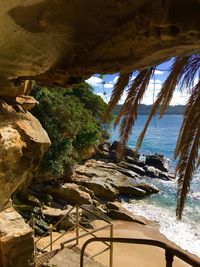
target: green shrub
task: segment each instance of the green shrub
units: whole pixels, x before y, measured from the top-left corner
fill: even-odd
[[[100,98],[102,97],[93,94],[92,89],[88,84],[83,83],[78,86],[69,89],[63,88],[51,88],[35,86],[32,91],[32,95],[41,103],[32,110],[33,115],[37,117],[50,137],[52,144],[45,156],[42,163],[41,170],[43,172],[47,172],[58,177],[64,175],[65,165],[75,161],[79,158],[79,153],[83,148],[95,145],[98,140],[99,140],[101,131],[100,118],[107,104]]]

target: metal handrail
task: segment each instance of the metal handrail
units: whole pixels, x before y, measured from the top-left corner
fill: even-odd
[[[78,211],[79,207],[83,210],[84,210],[101,220],[105,221],[108,225],[103,226],[98,228],[91,231],[89,231],[82,226],[79,225],[79,219],[76,215],[76,237],[70,239],[66,241],[61,243],[61,249],[63,249],[65,244],[69,243],[76,240],[76,244],[78,245],[78,242],[80,238],[85,237],[89,235],[92,235],[96,237],[98,237],[93,234],[101,230],[108,228],[110,228],[110,236],[112,239],[113,235],[113,225],[111,222],[104,218],[100,215],[94,213],[88,209],[82,206],[76,205],[77,213],[78,214],[79,214]],[[109,266],[112,267],[113,267],[113,245],[111,241],[110,244],[104,244],[109,247],[97,253],[92,256],[89,257],[92,258],[93,258],[101,254],[109,249],[110,250],[109,259]],[[85,234],[79,235],[79,227],[85,230],[86,232]],[[105,243],[104,241],[103,243]]]
[[[97,238],[92,238],[86,241],[83,245],[81,250],[80,263],[80,267],[83,267],[84,261],[84,253],[86,248],[90,243],[95,242],[105,242],[120,243],[137,244],[155,246],[161,248],[163,248],[165,251],[166,267],[172,267],[174,255],[190,265],[194,267],[200,267],[200,261],[193,258],[189,255],[161,241],[149,239],[144,239],[124,238],[120,238],[100,237],[95,237]]]
[[[53,238],[52,233],[56,226],[69,216],[70,212],[72,212],[76,207],[76,222],[75,226],[76,230],[76,235],[75,237],[60,243],[61,249],[63,249],[65,245],[74,241],[76,241],[76,245],[80,244],[79,243],[79,239],[86,236],[91,235],[95,237],[97,237],[94,233],[107,228],[110,228],[110,237],[114,236],[113,235],[113,227],[112,223],[100,215],[94,213],[88,209],[82,206],[76,205],[69,210],[56,224],[50,227],[46,233],[45,233],[35,241],[34,246],[35,256],[37,250],[36,246],[38,242],[39,241],[48,234],[50,234],[50,243],[40,250],[40,253],[49,247],[51,252],[53,249],[53,244],[61,238],[66,234],[66,232],[61,235],[55,239],[53,241]],[[108,224],[101,227],[94,229],[90,231],[79,224],[79,208],[91,214],[97,218],[106,222]],[[107,248],[89,257],[89,258],[93,258],[102,253],[108,250],[110,250],[109,266],[112,267],[113,265],[113,246],[112,242],[108,242],[110,243],[103,242],[107,247]],[[86,233],[80,234],[79,233],[79,228],[83,229]],[[33,227],[34,225],[34,219],[33,221]],[[69,229],[70,230],[73,228]]]
[[[36,255],[36,250],[37,250],[36,246],[39,241],[43,238],[49,234],[50,234],[50,242],[47,246],[42,249],[41,248],[41,252],[48,248],[49,246],[51,251],[52,251],[52,245],[66,234],[66,232],[64,233],[53,241],[52,233],[56,226],[58,226],[63,220],[67,218],[70,213],[71,212],[72,212],[75,207],[71,207],[73,208],[70,208],[64,216],[54,225],[50,227],[46,233],[45,233],[34,242],[34,251]],[[35,225],[35,222],[33,218],[33,225]],[[70,228],[69,230],[71,230]]]

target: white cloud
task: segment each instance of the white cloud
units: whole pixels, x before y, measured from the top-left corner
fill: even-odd
[[[93,86],[96,86],[101,84],[102,83],[102,79],[101,79],[98,77],[93,76],[86,80],[87,83]]]
[[[155,72],[153,72],[157,75],[161,75],[165,73],[164,72],[159,70],[155,70]]]
[[[182,92],[180,92],[180,91],[176,89],[174,93],[173,97],[170,103],[170,105],[185,105],[187,102],[189,96],[186,90]],[[153,103],[153,101],[155,101],[157,93],[158,93],[158,90],[155,94],[155,97],[153,97],[153,91],[151,90],[147,90],[143,98],[142,103],[148,105],[154,104]]]
[[[150,83],[154,83],[155,81],[155,84],[161,84],[163,82],[161,80],[157,79],[156,78],[154,82],[154,79],[150,79]]]
[[[113,81],[114,85],[116,83],[119,77],[120,76],[116,76]]]
[[[104,88],[109,89],[111,88],[112,89],[114,85],[111,83],[106,83],[105,85],[104,83]]]
[[[181,92],[177,90],[174,93],[172,100],[170,104],[171,105],[184,105],[186,104],[189,97],[189,94],[185,91]]]
[[[194,80],[194,85],[196,85],[198,83],[199,79],[197,76]]]
[[[154,83],[156,84],[152,83],[149,83],[147,90],[148,91],[149,91],[153,92],[155,88],[155,92],[157,92],[161,89],[162,85],[163,84],[156,83],[158,84]]]
[[[107,82],[104,85],[105,90],[106,94],[103,94],[102,84],[102,80],[99,78],[94,76],[85,81],[87,82],[91,85],[95,87],[100,88],[102,92],[97,93],[97,95],[101,96],[102,98],[105,102],[109,102],[110,96],[110,94],[119,76],[115,76],[114,79]],[[159,79],[155,79],[155,85],[154,83],[154,79],[151,79],[147,90],[145,94],[141,103],[148,105],[150,105],[155,101],[156,97],[162,86],[162,81]],[[181,92],[180,91],[176,89],[170,105],[185,105],[187,102],[189,95],[188,97],[187,89],[186,89]],[[119,104],[123,104],[127,96],[127,91],[125,91],[121,98],[119,102]],[[156,71],[156,74],[163,74],[163,72],[161,71]],[[130,79],[132,80],[135,78],[134,76]],[[195,79],[195,84],[197,83],[197,79]]]

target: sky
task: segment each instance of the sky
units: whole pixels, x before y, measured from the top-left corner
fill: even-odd
[[[173,61],[169,61],[164,63],[157,66],[157,70],[155,72],[155,78],[153,77],[150,81],[150,83],[141,103],[147,105],[151,105],[155,99],[157,94],[161,88],[162,85],[168,73],[168,71]],[[104,82],[105,82],[103,91],[102,81],[99,77],[99,74],[96,74],[85,81],[90,84],[94,89],[94,93],[100,96],[105,100],[103,101],[109,102],[112,90],[118,78],[118,74],[106,75],[104,75]],[[181,92],[178,88],[174,91],[174,95],[170,105],[185,105],[187,101],[188,97],[187,91],[186,89]],[[125,92],[119,102],[119,105],[123,103],[126,97],[126,93]],[[103,93],[105,89],[106,94]],[[155,79],[155,83],[154,85],[154,81]],[[134,74],[133,77],[134,79]]]

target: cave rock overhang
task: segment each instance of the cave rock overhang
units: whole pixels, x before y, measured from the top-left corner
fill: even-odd
[[[14,0],[7,0],[0,3],[0,26],[1,32],[0,49],[1,53],[0,76],[0,96],[18,96],[23,94],[23,82],[28,79],[33,79],[42,85],[61,86],[68,86],[81,81],[96,73],[104,73],[129,72],[160,63],[174,56],[181,56],[200,52],[200,2],[196,0],[170,0],[166,1],[134,0],[112,0],[108,1],[92,0],[67,1],[63,0]]]

